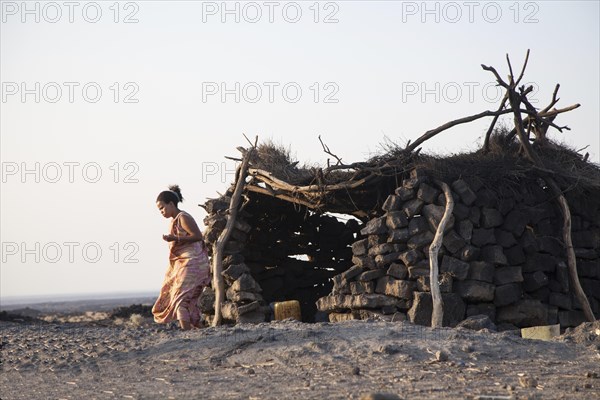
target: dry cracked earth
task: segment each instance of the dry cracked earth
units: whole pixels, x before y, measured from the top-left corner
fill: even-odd
[[[307,324],[288,320],[262,324],[212,328],[184,332],[172,327],[158,326],[147,321],[141,322],[100,323],[95,321],[81,322],[0,322],[1,354],[0,395],[2,400],[25,399],[348,399],[600,399],[600,322],[584,324],[550,341],[526,340],[510,332],[473,331],[460,328],[433,329],[402,322],[349,321],[335,324],[325,323]]]

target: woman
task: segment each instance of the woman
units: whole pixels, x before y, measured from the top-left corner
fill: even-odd
[[[156,204],[162,215],[166,218],[172,218],[169,234],[163,235],[163,239],[169,243],[170,254],[169,263],[159,297],[154,305],[152,310],[155,322],[160,323],[166,323],[177,320],[183,330],[188,330],[194,327],[199,328],[201,322],[199,309],[197,303],[204,287],[210,283],[210,277],[208,257],[201,233],[192,216],[178,208],[178,203],[183,200],[179,186],[175,185],[169,187],[168,191],[161,192],[156,199]]]

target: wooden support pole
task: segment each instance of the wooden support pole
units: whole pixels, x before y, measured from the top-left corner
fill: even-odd
[[[571,286],[574,288],[576,296],[583,309],[586,318],[591,322],[595,321],[595,317],[592,311],[586,295],[581,286],[577,273],[576,258],[572,242],[571,233],[571,217],[569,205],[566,199],[553,179],[550,179],[550,185],[553,190],[558,196],[558,200],[563,216],[563,239],[567,254],[567,261]]]
[[[449,187],[446,183],[436,180],[436,184],[443,190],[446,201],[445,211],[437,229],[433,241],[429,248],[430,274],[430,288],[432,297],[433,307],[431,323],[431,327],[442,327],[443,317],[443,305],[438,278],[439,274],[438,267],[438,255],[442,244],[445,228],[452,215],[454,205],[454,201]]]
[[[226,225],[219,237],[213,248],[213,287],[215,290],[215,315],[212,322],[212,326],[216,326],[220,325],[222,320],[221,305],[223,304],[225,296],[225,287],[222,272],[222,266],[224,249],[234,226],[237,214],[241,196],[245,183],[250,156],[254,149],[252,146],[244,155],[242,163],[238,170],[236,185],[230,203]]]

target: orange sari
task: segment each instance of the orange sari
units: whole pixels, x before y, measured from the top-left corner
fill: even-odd
[[[187,321],[194,326],[199,326],[200,320],[200,312],[197,303],[204,287],[208,285],[211,281],[209,264],[207,252],[203,241],[180,244],[174,241],[169,243],[170,252],[168,268],[166,272],[160,294],[152,309],[155,322],[160,323],[166,323],[177,320]],[[190,215],[182,211],[175,217],[171,223],[170,233],[178,237],[185,237],[190,235],[181,227],[181,218],[182,214]]]

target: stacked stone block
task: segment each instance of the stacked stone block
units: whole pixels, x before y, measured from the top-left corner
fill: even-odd
[[[232,232],[224,250],[223,269],[222,273],[226,290],[226,297],[221,307],[222,316],[225,322],[236,323],[257,323],[265,321],[270,309],[261,295],[262,289],[253,277],[242,253],[246,246],[248,237],[251,227],[247,221],[248,213],[240,212],[237,216]],[[224,196],[220,198],[207,201],[205,207],[209,213],[203,222],[208,228],[204,231],[206,244],[211,254],[212,249],[226,225],[227,220],[224,215],[229,206],[230,197]],[[210,320],[214,314],[214,291],[209,288],[204,292],[199,301],[200,308],[206,319]]]
[[[562,218],[555,199],[541,181],[525,181],[501,194],[475,181],[458,179],[450,183],[455,204],[452,217],[447,226],[439,256],[440,270],[440,283],[444,305],[444,325],[452,326],[469,316],[484,314],[500,325],[520,327],[560,323],[562,327],[576,326],[585,319],[569,283],[566,255],[562,241]],[[400,320],[407,318],[416,323],[430,325],[432,304],[429,286],[429,246],[444,212],[445,196],[422,170],[414,170],[409,178],[390,195],[382,206],[383,214],[367,222],[360,232],[363,236],[352,245],[353,267],[333,277],[333,289],[330,295],[319,299],[316,307],[329,314],[330,321],[372,318]],[[573,217],[572,232],[580,281],[595,314],[600,314],[600,213],[597,205],[590,202],[582,205],[575,199],[570,200]]]

